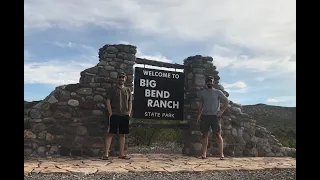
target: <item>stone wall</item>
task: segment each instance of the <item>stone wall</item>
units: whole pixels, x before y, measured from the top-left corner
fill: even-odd
[[[285,156],[294,153],[296,149],[292,149],[284,147],[279,142],[271,133],[264,128],[256,125],[256,120],[251,117],[247,114],[242,112],[242,108],[240,104],[236,104],[231,101],[228,108],[222,117],[222,134],[224,141],[224,152],[226,156]],[[200,125],[196,122],[197,110],[200,100],[197,95],[205,86],[205,76],[210,75],[214,77],[216,83],[215,83],[214,87],[221,90],[228,98],[229,94],[225,91],[223,86],[219,84],[220,76],[219,78],[219,73],[216,68],[212,63],[213,59],[210,57],[203,57],[198,55],[190,57],[184,60],[185,67],[184,71],[186,74],[185,84],[186,96],[184,108],[185,116],[185,120],[187,120],[190,125],[190,131],[188,132],[186,138],[190,141],[186,141],[184,146],[183,153],[189,155],[200,155],[201,151],[201,138]],[[213,156],[218,155],[218,144],[215,136],[211,132],[208,147],[208,155]]]
[[[106,122],[107,112],[105,106],[105,96],[109,87],[113,86],[117,81],[117,74],[124,71],[128,77],[125,86],[132,88],[133,76],[133,67],[135,60],[136,47],[129,45],[106,45],[99,49],[99,62],[96,66],[86,69],[80,73],[80,78],[79,83],[62,86],[57,87],[49,96],[34,106],[29,112],[28,117],[25,121],[24,134],[24,151],[26,156],[33,154],[44,156],[51,156],[56,154],[67,155],[80,155],[95,156],[100,154],[104,148],[103,127]],[[117,139],[113,141],[111,150],[118,149],[118,142]],[[111,151],[111,154],[115,152]]]
[[[109,87],[113,86],[117,81],[117,74],[124,71],[128,77],[125,86],[132,88],[133,76],[133,66],[136,62],[136,47],[129,45],[106,45],[99,49],[99,62],[96,66],[86,69],[80,73],[80,78],[79,83],[66,85],[57,87],[49,96],[32,107],[28,112],[28,117],[24,121],[24,151],[26,156],[32,155],[51,156],[58,154],[63,155],[86,156],[97,156],[102,153],[104,146],[104,135],[107,114],[105,102],[105,96]],[[237,104],[231,102],[229,107],[222,118],[223,136],[225,143],[225,154],[239,156],[283,156],[296,150],[295,149],[285,148],[263,127],[256,126],[254,119],[241,111],[241,105]],[[219,73],[216,68],[212,63],[212,57],[204,57],[197,55],[185,59],[184,64],[184,71],[186,75],[185,84],[185,92],[184,120],[187,120],[190,125],[190,129],[186,133],[186,141],[183,151],[184,154],[191,155],[200,154],[201,145],[200,140],[201,134],[199,130],[199,123],[195,121],[199,100],[196,94],[202,90],[205,85],[205,76],[210,75],[214,77],[216,82],[215,88],[222,90],[228,97],[229,95],[219,83],[220,78]],[[216,138],[211,136],[208,148],[208,155],[214,155],[218,153]],[[114,155],[118,153],[119,145],[118,139],[115,136],[110,149],[110,154]],[[159,66],[179,68],[183,65],[163,63],[151,61],[150,62]],[[147,59],[137,59],[138,62],[148,63]]]

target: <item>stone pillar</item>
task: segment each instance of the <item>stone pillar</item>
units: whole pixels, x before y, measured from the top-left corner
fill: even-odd
[[[187,120],[190,125],[190,129],[186,136],[187,136],[188,141],[186,141],[184,146],[183,153],[187,155],[200,155],[201,151],[201,135],[199,123],[196,122],[197,110],[199,103],[200,99],[198,98],[198,94],[205,86],[205,76],[213,76],[216,82],[215,86],[219,86],[219,82],[220,78],[218,75],[218,71],[216,71],[216,67],[212,64],[213,58],[211,57],[204,57],[200,55],[192,56],[184,60],[184,64],[185,68],[184,67],[185,77],[185,88],[186,94],[185,98],[184,115],[184,120]]]

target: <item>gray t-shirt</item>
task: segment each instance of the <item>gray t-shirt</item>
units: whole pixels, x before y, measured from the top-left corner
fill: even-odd
[[[217,113],[220,109],[220,101],[223,101],[226,97],[221,90],[215,89],[204,89],[203,91],[199,92],[199,97],[202,99],[203,103],[203,110],[201,114],[204,115],[216,115]]]

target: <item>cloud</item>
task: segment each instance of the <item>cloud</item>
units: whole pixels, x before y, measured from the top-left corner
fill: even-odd
[[[80,50],[83,54],[83,51],[86,51],[91,54],[95,56],[98,54],[98,48],[96,48],[83,44],[76,43],[72,42],[56,42],[52,43],[56,46],[57,46],[61,48],[67,48],[76,50]]]
[[[242,81],[240,81],[230,84],[225,83],[221,84],[226,88],[231,89],[242,89],[247,88],[247,87],[246,83]]]
[[[265,78],[263,77],[258,77],[254,79],[257,80],[255,81],[261,82],[265,80]]]
[[[294,101],[296,100],[296,96],[280,96],[278,97],[268,98],[266,101],[266,102],[275,103],[283,102]]]
[[[227,92],[232,93],[243,93],[247,92],[248,88],[247,84],[246,83],[242,81],[239,81],[231,84],[225,83],[221,83]]]
[[[159,52],[153,55],[147,55],[141,52],[141,51],[138,46],[137,49],[136,57],[152,60],[164,62],[172,63],[172,60],[169,60],[168,58],[164,56],[160,53]],[[118,43],[123,44],[130,45],[133,44],[127,41],[121,41]]]
[[[246,70],[254,72],[259,72],[268,73],[274,76],[278,76],[284,73],[295,73],[296,69],[296,64],[295,60],[296,54],[296,2],[289,0],[263,0],[259,1],[245,0],[240,1],[236,0],[220,1],[222,0],[203,0],[195,2],[194,0],[165,0],[161,1],[149,0],[111,0],[107,1],[103,0],[65,0],[63,1],[51,0],[42,1],[38,0],[27,0],[24,2],[25,32],[41,30],[52,28],[58,28],[70,30],[79,29],[86,27],[101,27],[105,29],[125,29],[136,34],[145,34],[157,36],[169,39],[173,44],[176,41],[200,42],[211,44],[213,48],[211,54],[215,61],[219,69],[225,68],[229,68],[233,70]],[[159,52],[151,57],[140,54],[143,57],[167,62],[169,60]]]
[[[295,54],[286,56],[267,56],[265,55],[249,57],[248,55],[244,55],[240,53],[236,53],[226,47],[220,47],[215,46],[210,55],[213,57],[213,64],[221,69],[225,68],[229,68],[232,70],[247,70],[252,72],[256,72],[273,73],[277,75],[284,73],[296,73],[296,61],[291,60],[295,57]]]
[[[65,84],[78,83],[80,76],[80,72],[88,68],[95,66],[98,62],[97,52],[94,47],[82,44],[71,42],[54,42],[53,44],[57,46],[62,48],[66,48],[75,49],[82,53],[76,56],[66,57],[55,59],[43,59],[43,61],[39,62],[32,61],[31,54],[29,51],[25,50],[24,78],[24,84],[33,84],[35,83],[40,84],[44,84],[61,85]],[[160,54],[152,55],[147,55],[143,53],[139,50],[137,50],[137,57],[144,58],[166,62],[172,62],[167,58]],[[159,69],[169,70],[174,71],[174,69],[152,67],[147,65],[146,68]],[[135,67],[145,67],[142,65],[135,65]],[[126,43],[122,42],[124,44],[130,44]]]
[[[35,83],[44,84],[61,85],[66,84],[78,83],[80,76],[80,72],[86,69],[95,65],[91,63],[84,63],[87,61],[83,59],[74,58],[78,60],[71,59],[57,60],[50,60],[42,62],[35,62],[25,63],[24,68],[24,84],[31,84]]]
[[[25,21],[24,26],[26,31],[32,30],[54,28],[70,29],[93,25],[107,29],[112,28],[131,29],[141,33],[155,34],[187,40],[206,41],[213,38],[218,38],[230,43],[258,50],[262,52],[272,52],[275,54],[288,54],[295,50],[296,20],[296,2],[289,0],[263,0],[259,1],[245,0],[240,1],[236,0],[220,1],[222,0],[202,0],[196,2],[192,0],[165,0],[161,1],[149,0],[111,0],[107,1],[103,0],[65,0],[63,1],[51,0],[42,1],[38,0],[26,0],[24,3],[24,16]]]

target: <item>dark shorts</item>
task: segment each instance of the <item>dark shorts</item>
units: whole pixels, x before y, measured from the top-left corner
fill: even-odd
[[[200,122],[200,130],[202,133],[206,133],[209,132],[211,126],[211,128],[213,133],[221,133],[221,127],[220,118],[216,118],[218,117],[215,115],[201,115]]]
[[[116,115],[112,115],[109,120],[109,122],[107,130],[108,133],[117,134],[129,134],[129,123],[130,117],[128,115],[122,116]]]

